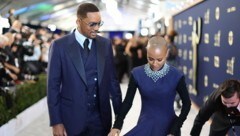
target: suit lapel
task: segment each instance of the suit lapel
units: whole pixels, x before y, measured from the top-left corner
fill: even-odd
[[[70,45],[68,46],[66,46],[68,55],[69,55],[72,61],[80,76],[86,85],[87,85],[86,74],[84,68],[84,66],[80,51],[79,47],[80,49],[80,47],[79,43],[76,41],[75,37],[74,32],[73,32],[70,37]]]
[[[102,80],[103,74],[105,63],[105,53],[106,55],[105,51],[106,51],[105,49],[106,45],[103,45],[105,44],[101,41],[100,40],[98,36],[95,41],[95,45],[97,49],[97,61],[98,77],[98,82],[99,86]]]

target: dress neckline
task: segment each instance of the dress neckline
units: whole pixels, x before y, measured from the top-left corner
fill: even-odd
[[[149,64],[145,64],[144,69],[144,71],[148,77],[150,77],[154,82],[158,82],[156,81],[160,78],[163,78],[168,73],[170,68],[168,64],[164,64],[164,65],[160,70],[156,71],[154,71],[151,69]]]

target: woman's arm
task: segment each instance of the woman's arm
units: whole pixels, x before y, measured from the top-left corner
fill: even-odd
[[[183,123],[186,119],[191,107],[191,103],[187,87],[186,86],[184,75],[179,81],[176,89],[179,94],[180,97],[182,101],[182,107],[180,115],[174,120],[173,125],[170,131],[170,135],[171,134],[175,135],[180,129],[182,127]]]
[[[120,130],[121,129],[123,124],[123,120],[124,120],[126,115],[130,109],[132,105],[133,100],[136,93],[137,86],[135,81],[133,75],[131,74],[128,86],[127,92],[124,100],[121,106],[119,114],[118,114],[113,126],[113,128],[116,128]]]

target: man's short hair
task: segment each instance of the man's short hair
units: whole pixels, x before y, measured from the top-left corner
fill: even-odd
[[[225,98],[231,98],[236,92],[238,93],[238,97],[240,97],[240,82],[237,80],[233,79],[230,79],[225,81],[220,85],[219,90],[220,91],[222,96]]]
[[[99,10],[97,6],[91,3],[82,3],[84,4],[80,4],[77,11],[77,17],[80,18],[86,18],[87,17],[87,13],[90,12],[99,12]]]

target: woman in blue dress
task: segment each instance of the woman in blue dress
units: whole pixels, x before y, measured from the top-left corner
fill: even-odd
[[[181,134],[180,129],[188,114],[190,110],[191,103],[183,74],[175,68],[165,63],[168,55],[168,50],[166,41],[161,36],[155,36],[149,39],[147,47],[147,55],[148,63],[144,65],[137,67],[132,70],[128,87],[126,96],[122,105],[119,113],[114,123],[113,127],[108,136],[112,136],[119,135],[121,129],[123,124],[124,119],[126,115],[130,109],[137,89],[138,89],[141,97],[142,103],[141,112],[136,126],[124,136],[180,136]],[[178,92],[182,101],[182,107],[180,115],[176,116],[174,109],[174,101],[176,92]]]

